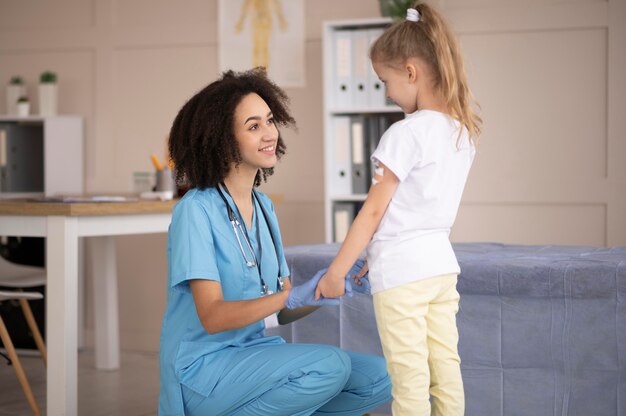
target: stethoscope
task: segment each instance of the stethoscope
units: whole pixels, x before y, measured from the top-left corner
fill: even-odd
[[[223,187],[226,193],[230,194],[225,184],[221,183],[216,188],[226,206],[228,217],[236,237],[236,239],[246,266],[250,268],[257,267],[261,288],[261,296],[271,295],[275,291],[270,290],[262,277],[260,261],[257,258],[251,244],[247,231],[243,226],[239,218],[241,215],[237,207],[235,206],[238,216],[234,212],[223,193],[221,188]],[[283,290],[283,281],[280,271],[281,264],[278,252],[278,247],[272,230],[269,222],[267,213],[260,201],[256,191],[252,190],[252,194],[254,199],[260,208],[274,247],[278,266],[277,287],[278,292]],[[260,236],[259,218],[257,217],[256,230],[257,240],[259,244],[259,255],[262,260],[262,246]],[[246,245],[253,259],[248,258],[239,234],[243,235]],[[256,214],[256,205],[254,205],[254,210]]]

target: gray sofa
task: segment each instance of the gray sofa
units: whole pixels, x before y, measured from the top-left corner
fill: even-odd
[[[466,398],[466,416],[531,415],[626,416],[626,248],[601,248],[558,246],[529,246],[486,243],[466,243],[453,245],[462,270],[457,287],[461,295],[460,310],[457,319],[460,337],[459,347]],[[370,297],[356,294],[351,298],[345,298],[340,306],[323,308],[292,325],[268,330],[296,343],[328,343],[350,350],[382,355]],[[338,245],[322,244],[288,247],[285,251],[294,283],[298,284],[329,264],[338,249]],[[378,411],[389,412],[388,405]]]

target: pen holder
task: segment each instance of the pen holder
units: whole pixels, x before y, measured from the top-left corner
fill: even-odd
[[[170,191],[174,193],[176,190],[173,177],[173,172],[169,169],[161,169],[156,171],[156,180],[155,191],[158,192]]]

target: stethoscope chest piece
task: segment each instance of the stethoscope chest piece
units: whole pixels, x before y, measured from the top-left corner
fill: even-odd
[[[262,284],[261,296],[263,297],[264,296],[270,295],[274,293],[273,291],[269,290],[268,286],[266,284]]]

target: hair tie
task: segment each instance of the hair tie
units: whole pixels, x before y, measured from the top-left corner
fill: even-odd
[[[420,19],[420,14],[417,10],[413,8],[408,8],[407,11],[406,20],[414,22],[418,22]]]

